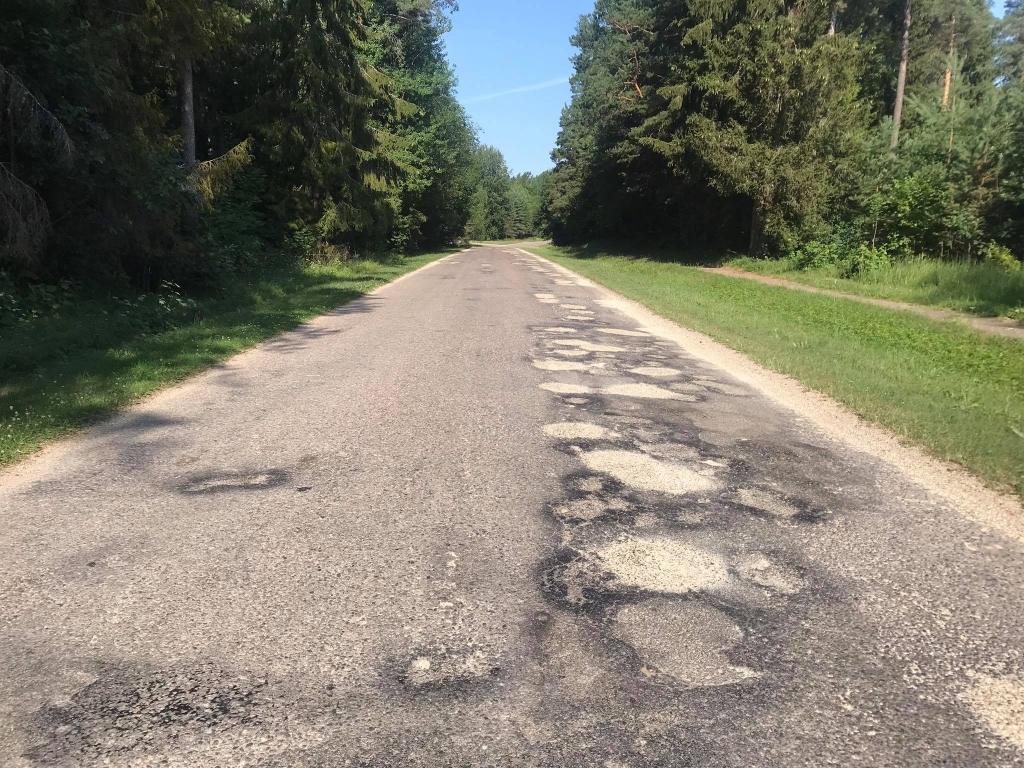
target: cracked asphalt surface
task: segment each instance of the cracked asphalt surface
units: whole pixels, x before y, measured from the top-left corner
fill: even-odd
[[[755,391],[600,302],[602,291],[514,248],[479,248],[450,257],[240,357],[4,474],[0,491],[0,766],[85,766],[326,766],[1024,766],[1024,549],[1021,542],[967,520],[892,466],[835,443]]]

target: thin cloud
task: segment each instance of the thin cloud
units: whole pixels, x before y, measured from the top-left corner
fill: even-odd
[[[569,82],[569,76],[564,76],[557,79],[550,80],[539,83],[514,88],[471,98],[463,102],[466,104],[473,104],[506,96],[542,90],[558,86]]]

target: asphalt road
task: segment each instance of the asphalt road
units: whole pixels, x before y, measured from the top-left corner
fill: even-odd
[[[933,498],[899,469],[834,442],[757,392],[598,301],[600,291],[512,248],[480,248],[451,257],[243,356],[3,475],[0,490],[0,766],[286,767],[325,766],[1007,766],[1024,764],[1024,545]]]

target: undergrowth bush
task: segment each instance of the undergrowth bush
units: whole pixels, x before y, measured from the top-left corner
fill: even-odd
[[[56,284],[39,282],[23,275],[20,280],[7,271],[0,271],[0,327],[12,326],[53,312],[73,299],[75,294],[74,284],[69,280],[63,280]]]
[[[792,269],[804,271],[811,270],[832,270],[839,278],[852,279],[876,270],[888,268],[898,261],[910,255],[909,242],[904,238],[894,236],[882,245],[870,246],[860,241],[855,230],[838,227],[828,240],[817,240],[806,243],[788,259]]]

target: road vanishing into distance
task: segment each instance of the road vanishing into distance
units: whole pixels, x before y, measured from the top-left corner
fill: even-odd
[[[650,766],[1024,766],[1024,547],[1019,536],[968,517],[915,482],[910,472],[831,438],[769,397],[641,322],[589,282],[511,246],[461,252],[255,349],[5,473],[0,482],[0,761],[5,768],[67,767],[564,766],[639,768]]]

